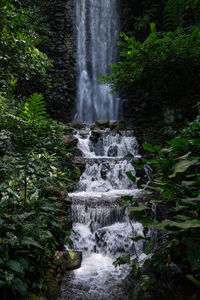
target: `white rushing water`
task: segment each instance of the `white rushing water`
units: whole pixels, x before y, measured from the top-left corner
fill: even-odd
[[[143,235],[143,228],[141,224],[133,221],[131,226],[127,217],[127,213],[125,208],[119,205],[119,198],[123,195],[137,195],[141,192],[128,178],[125,173],[128,171],[135,175],[134,161],[138,156],[138,145],[132,131],[115,133],[107,130],[105,131],[81,131],[75,135],[79,140],[78,146],[87,162],[85,170],[80,179],[80,183],[78,191],[69,195],[72,199],[72,207],[73,229],[76,234],[72,234],[72,238],[75,250],[83,251],[83,259],[81,268],[72,272],[67,273],[61,288],[61,297],[57,300],[72,299],[82,299],[93,300],[97,299],[106,300],[112,300],[132,299],[126,290],[130,290],[128,277],[129,273],[129,266],[114,267],[113,263],[118,257],[129,253],[134,257],[136,248],[138,256],[142,259],[144,255],[143,252],[143,241],[134,244],[129,237],[134,236]],[[114,144],[116,151],[109,151]]]
[[[120,99],[115,95],[110,93],[109,86],[101,83],[98,77],[100,75],[108,75],[110,71],[109,63],[116,63],[118,51],[117,46],[117,42],[119,39],[120,24],[119,19],[119,0],[76,0],[76,17],[77,39],[77,69],[78,73],[77,88],[77,103],[76,108],[77,110],[76,119],[86,123],[90,124],[99,119],[106,118],[110,120],[118,120],[120,108]]]

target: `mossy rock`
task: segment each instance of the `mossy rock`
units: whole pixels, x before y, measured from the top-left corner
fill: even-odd
[[[99,130],[100,128],[97,124],[93,124],[90,128],[92,130]]]
[[[65,135],[61,137],[62,140],[64,144],[68,146],[69,147],[73,148],[77,146],[78,140],[78,139],[73,136],[69,135]]]
[[[49,300],[44,296],[38,296],[35,294],[30,294],[28,298],[28,300]]]
[[[87,128],[86,127],[82,122],[78,121],[75,121],[77,122],[69,123],[70,127],[71,127],[78,130],[83,129],[83,130]]]
[[[66,266],[66,270],[74,270],[80,268],[82,260],[82,252],[78,251],[59,251],[56,255],[54,262],[55,265],[58,266],[62,266],[62,265]]]
[[[110,124],[108,119],[100,119],[102,120],[98,120],[96,123],[97,126],[102,129],[110,128]]]
[[[59,284],[53,279],[48,279],[47,283],[48,289],[47,296],[48,294],[48,299],[51,300],[51,299],[54,300],[57,296],[60,290]]]
[[[111,130],[118,131],[120,131],[127,130],[127,126],[125,122],[122,120],[115,122],[110,126]]]

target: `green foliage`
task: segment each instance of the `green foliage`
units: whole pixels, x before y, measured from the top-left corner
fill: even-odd
[[[73,165],[70,161],[70,150],[66,148],[61,139],[65,127],[58,123],[47,118],[42,94],[34,94],[26,102],[22,113],[22,108],[21,101],[17,101],[12,95],[12,100],[15,104],[14,108],[8,104],[10,100],[5,95],[0,97],[1,104],[0,117],[1,122],[0,133],[0,225],[1,229],[0,236],[0,293],[3,299],[21,299],[31,290],[38,294],[43,285],[45,269],[54,257],[54,253],[58,249],[59,241],[65,234],[61,229],[61,225],[59,220],[61,191],[65,192],[73,190],[77,176],[76,171]],[[65,162],[67,155],[70,165],[70,169]],[[53,190],[57,192],[48,192]]]
[[[199,81],[200,57],[199,53],[200,42],[199,27],[197,26],[186,30],[179,28],[174,32],[161,33],[157,33],[154,24],[151,24],[151,33],[144,42],[139,42],[133,37],[128,37],[125,33],[120,34],[124,41],[118,44],[122,47],[121,56],[123,60],[117,64],[111,65],[112,74],[109,76],[104,76],[103,81],[110,84],[113,91],[122,91],[127,97],[131,97],[136,93],[148,93],[149,105],[160,110],[167,105],[176,103],[177,106],[184,101],[185,110],[190,103],[190,106],[196,102],[200,92],[198,83]]]
[[[200,0],[168,0],[168,1],[163,11],[163,24],[165,29],[170,30],[174,30],[178,27],[187,27],[188,25],[192,25],[199,24]]]
[[[37,47],[39,40],[38,35],[36,32],[37,27],[32,22],[27,10],[24,9],[15,3],[15,1],[10,0],[5,2],[4,1],[0,3],[0,25],[1,29],[0,36],[0,88],[2,88],[9,82],[11,77],[12,77],[19,82],[18,88],[18,92],[26,95],[36,88],[37,85],[41,87],[43,86],[48,87],[49,85],[49,80],[46,71],[47,67],[51,66],[51,62],[45,53],[41,52]],[[27,89],[29,90],[27,94]]]
[[[163,17],[165,29],[166,27],[168,30],[172,30],[182,26],[183,19],[183,15],[186,2],[185,0],[168,0],[163,13],[164,17]]]
[[[22,115],[23,119],[27,121],[31,126],[38,128],[45,127],[47,123],[47,115],[45,107],[44,98],[42,94],[38,94],[34,93],[28,100],[25,104],[23,110]]]
[[[144,41],[146,37],[149,33],[149,23],[154,22],[159,30],[162,28],[162,13],[167,1],[168,0],[159,0],[161,1],[153,0],[124,0],[122,5],[123,29],[128,35],[135,36],[139,41]]]
[[[199,140],[200,120],[199,115],[195,120],[187,125],[184,129],[180,131],[178,136],[167,143],[167,147],[162,149],[148,144],[143,145],[146,150],[154,153],[154,157],[148,160],[142,159],[144,163],[151,165],[154,171],[150,185],[143,186],[147,190],[156,190],[159,194],[161,198],[157,201],[151,201],[151,203],[158,202],[162,202],[162,206],[167,206],[170,214],[168,218],[160,222],[147,218],[145,213],[150,207],[129,202],[129,213],[133,214],[134,218],[141,222],[144,227],[165,231],[167,238],[166,242],[159,250],[155,250],[152,243],[149,241],[147,246],[146,253],[150,253],[153,249],[153,254],[149,261],[153,269],[159,272],[168,266],[171,261],[184,265],[187,272],[185,276],[199,287],[200,261],[200,237],[199,233],[200,225],[200,193],[199,189],[200,183],[200,173]]]

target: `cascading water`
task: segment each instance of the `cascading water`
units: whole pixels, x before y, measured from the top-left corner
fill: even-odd
[[[83,299],[92,300],[96,299],[107,300],[112,300],[132,299],[127,290],[130,290],[128,278],[129,270],[128,266],[114,268],[113,263],[118,257],[129,253],[135,256],[135,249],[137,250],[137,254],[141,259],[145,256],[142,252],[143,248],[142,240],[134,245],[129,236],[144,236],[142,224],[132,221],[132,227],[126,215],[126,209],[119,206],[119,200],[122,195],[137,195],[141,193],[137,186],[130,181],[124,172],[130,172],[135,175],[134,160],[138,158],[138,145],[132,131],[125,131],[117,133],[107,130],[105,131],[83,131],[75,134],[79,141],[78,146],[86,162],[86,167],[80,179],[79,191],[71,194],[72,204],[73,229],[75,233],[72,238],[75,250],[80,250],[83,254],[83,261],[80,269],[67,273],[65,278],[61,287],[61,297],[57,300],[76,299]]]
[[[117,42],[119,38],[119,0],[76,0],[76,16],[77,38],[77,69],[78,73],[77,90],[77,113],[75,118],[80,121],[90,124],[99,119],[106,118],[110,120],[118,120],[119,116],[119,111],[120,99],[115,95],[109,93],[109,85],[101,84],[98,75],[109,75],[109,63],[116,63],[118,51],[117,48]]]

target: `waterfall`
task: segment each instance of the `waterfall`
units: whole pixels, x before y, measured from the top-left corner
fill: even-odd
[[[119,39],[119,29],[120,24],[119,19],[119,0],[76,0],[76,17],[77,39],[77,69],[78,73],[77,86],[77,100],[76,107],[77,113],[75,118],[80,121],[90,124],[100,119],[106,118],[110,120],[119,120],[120,100],[116,95],[110,93],[109,86],[101,83],[98,77],[100,75],[109,75],[109,64],[117,62],[117,53],[118,55],[117,42]]]
[[[115,268],[112,263],[120,256],[128,254],[135,258],[135,248],[141,260],[145,257],[143,250],[143,240],[135,243],[129,238],[132,236],[144,236],[142,224],[133,220],[131,225],[127,216],[126,208],[120,206],[119,201],[122,195],[129,195],[138,196],[142,193],[133,182],[129,180],[125,173],[130,172],[135,175],[134,161],[139,158],[138,151],[138,145],[133,131],[121,131],[117,133],[109,130],[93,131],[88,130],[75,133],[76,138],[78,138],[78,147],[81,152],[86,164],[85,170],[80,178],[79,187],[76,192],[69,194],[72,199],[72,205],[73,233],[71,236],[75,250],[83,251],[83,259],[81,268],[72,272],[67,273],[61,287],[61,297],[57,300],[76,299],[83,299],[92,300],[96,299],[107,300],[129,300],[133,297],[127,293],[131,285],[128,279],[130,268],[126,265]]]

